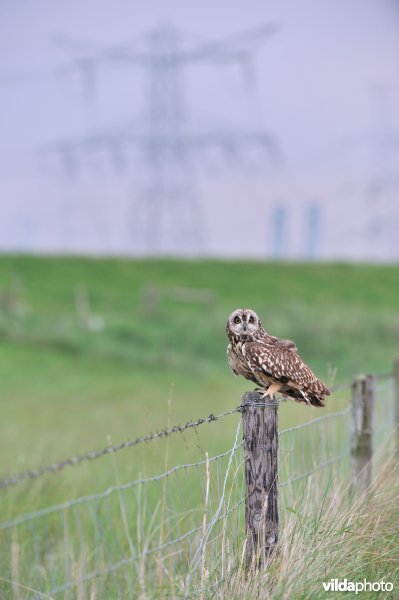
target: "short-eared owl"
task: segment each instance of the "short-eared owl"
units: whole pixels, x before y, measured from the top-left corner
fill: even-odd
[[[278,392],[297,401],[316,406],[325,406],[325,397],[331,393],[323,382],[315,376],[299,355],[295,344],[289,340],[280,339],[267,333],[264,329],[260,320],[255,312],[249,309],[237,309],[231,313],[228,319],[226,329],[229,342],[227,349],[229,365],[235,375],[241,375],[257,384],[263,391],[265,396],[271,396]]]

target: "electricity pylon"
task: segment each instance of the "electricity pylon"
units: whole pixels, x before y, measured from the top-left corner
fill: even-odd
[[[241,156],[258,149],[273,157],[278,154],[277,144],[271,133],[263,130],[241,131],[221,127],[199,131],[190,129],[183,80],[184,70],[196,63],[249,65],[254,49],[277,31],[276,25],[266,24],[223,39],[207,42],[191,42],[182,31],[164,25],[131,42],[106,48],[82,50],[82,46],[64,39],[62,44],[75,52],[76,57],[67,67],[78,71],[84,76],[85,88],[88,92],[95,90],[95,79],[99,69],[118,65],[144,69],[147,73],[147,86],[144,116],[139,126],[114,132],[98,133],[73,141],[62,140],[52,145],[71,164],[81,159],[82,153],[104,146],[117,161],[133,146],[139,151],[143,180],[140,192],[132,203],[128,224],[136,250],[147,253],[194,252],[205,249],[205,226],[195,185],[196,177],[194,159],[201,153],[213,148],[220,150],[225,157]]]

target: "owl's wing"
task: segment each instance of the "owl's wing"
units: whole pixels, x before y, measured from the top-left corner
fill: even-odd
[[[275,336],[269,335],[271,334],[266,334],[265,340],[264,340],[267,344],[268,342],[282,347],[292,352],[296,352],[299,350],[298,349],[293,341],[288,339],[282,339]]]
[[[270,344],[263,341],[249,342],[244,344],[244,349],[245,357],[252,371],[257,373],[257,380],[267,382],[272,380],[300,390],[312,393],[326,395],[330,393],[328,389],[321,380],[316,377],[310,368],[297,353],[280,344]]]

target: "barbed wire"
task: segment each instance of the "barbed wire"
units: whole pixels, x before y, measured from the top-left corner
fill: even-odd
[[[84,496],[67,501],[63,503],[47,507],[0,523],[0,530],[8,529],[21,524],[25,522],[57,512],[69,509],[79,505],[101,500],[116,492],[125,491],[139,485],[144,485],[162,480],[179,471],[195,467],[200,467],[218,460],[232,454],[232,449],[231,449],[207,459],[203,459],[197,462],[180,464],[160,474],[144,478],[140,478],[126,483],[108,487],[105,491],[95,494]],[[279,433],[279,438],[296,431],[309,428],[319,423],[344,416],[349,413],[350,405],[343,410],[327,414],[299,425],[281,430]],[[337,457],[332,459],[318,464],[308,471],[297,478],[291,478],[287,483],[292,482],[307,477],[318,470],[341,458],[349,451],[347,447],[344,452]],[[244,441],[237,443],[237,434],[233,452],[244,446]]]
[[[211,414],[205,418],[200,418],[194,421],[189,421],[183,425],[176,425],[171,428],[166,428],[158,431],[152,432],[144,436],[140,436],[134,439],[125,441],[118,444],[108,446],[97,451],[93,451],[44,466],[22,472],[13,476],[0,479],[0,488],[8,487],[19,483],[26,480],[33,480],[47,473],[52,473],[60,471],[69,466],[74,466],[86,461],[94,460],[103,456],[117,452],[121,450],[135,446],[142,443],[147,443],[159,439],[168,437],[178,432],[181,433],[191,428],[196,428],[206,423],[210,423],[232,414],[238,412],[238,408],[217,415]]]
[[[166,438],[176,433],[182,433],[187,430],[193,428],[195,429],[204,424],[213,422],[235,413],[242,413],[245,408],[246,404],[243,404],[229,411],[215,415],[211,413],[208,417],[186,422],[184,425],[177,425],[147,434],[131,440],[127,440],[118,444],[110,445],[97,451],[92,451],[56,462],[45,466],[32,469],[7,477],[0,478],[0,489],[4,489],[28,480],[33,480],[41,476],[46,474],[59,472],[67,467],[77,465],[85,461],[93,460],[137,445],[143,443],[148,443],[158,439]],[[332,394],[341,392],[351,388],[354,382],[348,382],[331,388]],[[260,402],[251,405],[260,406],[274,406],[287,400],[284,398],[280,399],[274,399],[269,402]],[[379,375],[373,375],[377,381],[382,381],[389,380],[393,375],[393,373],[384,373]],[[319,418],[319,419],[330,418],[336,413],[330,413]],[[297,426],[298,427],[306,426],[313,421]],[[280,435],[285,432],[283,430]]]

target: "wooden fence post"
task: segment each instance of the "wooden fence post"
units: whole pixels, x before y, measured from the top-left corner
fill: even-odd
[[[246,545],[246,569],[265,567],[269,557],[275,548],[278,541],[279,513],[278,506],[278,402],[274,397],[265,399],[257,392],[247,392],[242,396],[245,470],[246,493],[245,497]]]
[[[372,375],[360,375],[354,381],[352,385],[351,420],[351,468],[352,490],[355,496],[361,495],[368,489],[371,483],[372,467],[373,437],[373,424],[375,392],[375,377]]]
[[[396,454],[399,459],[399,356],[394,361],[394,383],[395,405],[395,416],[396,438]]]

